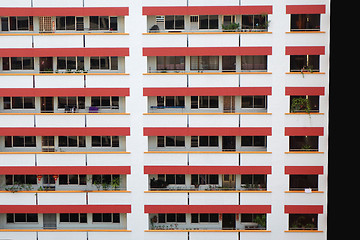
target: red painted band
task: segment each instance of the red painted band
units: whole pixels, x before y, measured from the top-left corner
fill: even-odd
[[[325,87],[285,87],[285,95],[304,96],[306,95],[311,96],[321,96],[325,95]]]
[[[241,15],[272,14],[272,6],[173,6],[169,7],[143,7],[143,15]]]
[[[286,5],[286,14],[324,14],[326,11],[326,6],[324,5]]]
[[[0,96],[5,97],[50,97],[54,96],[58,97],[65,96],[129,96],[129,88],[0,88]]]
[[[129,7],[0,7],[0,16],[129,16]]]
[[[5,167],[0,167],[0,174],[3,175],[49,175],[53,174],[54,175],[64,175],[73,174],[77,175],[79,174],[83,175],[104,174],[131,174],[131,166],[7,166]]]
[[[285,127],[285,136],[324,136],[324,128],[322,127]]]
[[[10,127],[12,128],[4,127],[0,127],[0,136],[130,136],[130,127]]]
[[[325,46],[286,46],[285,49],[285,55],[324,55],[325,53]]]
[[[0,205],[0,213],[131,213],[131,205]]]
[[[284,168],[285,174],[305,175],[322,175],[323,173],[323,166],[285,166],[285,170]]]
[[[271,213],[271,205],[144,205],[144,213]]]
[[[272,87],[189,87],[191,88],[183,87],[177,88],[143,88],[143,96],[247,96],[272,95]]]
[[[297,214],[323,214],[323,206],[321,205],[284,205],[284,213]]]
[[[143,134],[144,132],[144,136],[272,136],[272,127],[144,127]]]
[[[10,48],[12,49],[4,48],[0,48],[0,57],[55,57],[78,56],[82,56],[86,57],[93,56],[129,56],[129,48]]]
[[[144,173],[147,174],[271,174],[271,166],[144,166]]]
[[[154,47],[149,48],[143,48],[143,56],[233,56],[244,55],[242,56],[248,55],[252,56],[259,55],[272,55],[272,47],[158,47],[160,48]]]

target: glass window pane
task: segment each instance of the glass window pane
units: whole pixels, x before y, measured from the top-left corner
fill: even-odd
[[[67,57],[67,69],[76,69],[76,57]]]
[[[109,62],[109,57],[100,57],[100,69],[110,69]]]
[[[101,137],[99,136],[92,136],[92,147],[101,147]]]
[[[99,30],[99,17],[97,16],[90,16],[90,30]]]
[[[35,107],[35,97],[24,97],[24,108],[27,109],[34,109]]]
[[[65,16],[57,16],[56,19],[56,30],[65,30]]]
[[[118,20],[117,17],[110,17],[110,31],[116,31],[118,30],[117,21]]]
[[[33,70],[34,68],[34,58],[32,57],[23,57],[23,70]]]
[[[209,29],[216,29],[220,28],[218,26],[218,15],[209,15]]]
[[[176,146],[185,146],[185,136],[176,136]]]
[[[29,30],[29,23],[28,19],[29,21],[28,17],[17,17],[17,29],[20,30]]]
[[[22,70],[22,58],[20,57],[11,57],[11,70]]]
[[[184,29],[184,16],[182,15],[177,15],[179,16],[175,16],[175,29]]]
[[[100,18],[100,30],[109,30],[109,17],[107,16],[102,16],[98,17]]]
[[[207,29],[209,28],[208,21],[208,15],[199,15],[199,29]]]
[[[66,19],[66,30],[75,30],[75,16],[67,16]]]
[[[174,29],[174,16],[165,16],[165,29]]]
[[[100,62],[99,57],[90,57],[90,69],[100,69]]]

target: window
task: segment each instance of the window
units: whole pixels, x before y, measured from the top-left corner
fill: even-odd
[[[165,29],[184,29],[184,16],[182,15],[174,15],[176,16],[170,15],[166,15],[165,18]]]
[[[5,97],[3,98],[4,102],[4,109],[35,109],[35,97]]]
[[[320,29],[320,14],[291,14],[291,31],[319,31]]]
[[[117,31],[118,26],[117,25],[117,17],[101,16],[90,16],[90,30],[104,30]]]
[[[158,174],[158,180],[160,180],[164,181],[169,184],[185,184],[185,175],[183,174]]]
[[[58,97],[58,109],[72,108],[85,109],[85,97]]]
[[[36,136],[5,136],[5,147],[36,147]]]
[[[193,70],[219,70],[219,56],[190,56],[190,69]]]
[[[290,175],[290,179],[289,188],[290,191],[296,191],[303,190],[307,188],[311,188],[313,190],[317,191],[318,189],[318,175]]]
[[[225,71],[231,72],[235,72],[236,68],[236,56],[222,56],[222,69],[225,73]]]
[[[84,17],[66,16],[57,16],[56,19],[56,30],[69,30],[84,31]]]
[[[191,96],[191,107],[192,109],[205,108],[218,108],[219,106],[219,97],[217,96]]]
[[[218,15],[199,15],[199,29],[218,29]]]
[[[84,57],[57,57],[57,69],[60,70],[65,70],[69,69],[74,70],[84,70]]]
[[[37,184],[37,179],[36,175],[7,175],[5,176],[6,180],[6,185],[23,184]]]
[[[118,109],[119,107],[119,97],[117,96],[92,96],[91,99],[91,106],[95,106],[101,108],[105,108]]]
[[[7,223],[11,223],[22,222],[20,223],[27,222],[38,222],[38,214],[36,213],[7,213]]]
[[[118,70],[118,57],[114,56],[110,57],[105,56],[101,56],[99,57],[90,57],[90,69],[105,70]]]
[[[119,147],[119,136],[92,136],[92,147]]]
[[[62,185],[86,185],[87,181],[86,179],[86,175],[59,175],[59,184]]]
[[[121,175],[93,175],[92,178],[92,184],[111,184],[113,182],[117,181],[121,179],[120,176]]]
[[[268,27],[267,15],[242,15],[242,24],[241,28],[244,29],[267,29]]]
[[[219,145],[219,137],[217,136],[191,136],[191,147],[218,147]]]
[[[244,108],[266,108],[266,96],[242,96],[241,99],[241,107]]]
[[[289,230],[317,230],[318,228],[318,214],[289,214]]]
[[[318,151],[318,136],[290,136],[289,139],[290,151]]]
[[[319,72],[319,66],[320,56],[318,55],[290,55],[290,72],[310,71],[311,72]]]
[[[266,136],[241,136],[241,146],[244,147],[252,146],[253,147],[266,147]]]
[[[118,213],[93,213],[93,222],[103,222],[116,223],[120,223],[120,214]]]
[[[219,177],[218,175],[210,174],[192,174],[191,177],[191,185],[198,185],[215,184],[219,184]]]
[[[218,223],[219,221],[219,214],[217,213],[205,213],[199,214],[197,213],[193,214],[195,213],[191,214],[191,223]]]
[[[185,107],[185,97],[183,96],[158,96],[157,99],[157,107]]]
[[[60,221],[61,223],[68,222],[85,223],[87,223],[87,214],[85,213],[60,213]]]
[[[307,111],[307,107],[303,105],[307,103],[310,110],[310,112],[319,112],[319,96],[290,96],[290,112],[302,112]],[[300,100],[302,101],[297,101]]]
[[[185,145],[185,136],[157,136],[157,146],[160,147],[184,147]]]
[[[32,57],[4,57],[2,58],[3,62],[3,70],[34,70],[34,58]]]
[[[175,222],[180,223],[185,223],[186,221],[186,214],[182,213],[170,213],[166,214],[158,214],[159,223],[164,223],[168,222],[171,223]]]
[[[250,190],[253,189],[260,189],[258,188],[266,189],[267,183],[267,175],[265,174],[253,174],[249,175],[246,174],[242,175],[241,176],[241,185],[242,187]]]
[[[33,17],[31,16],[13,16],[11,17],[1,17],[1,31],[11,31],[33,31]]]
[[[59,147],[86,147],[86,143],[85,145],[86,139],[85,141],[86,137],[84,136],[58,136],[59,143]]]
[[[185,56],[157,56],[156,58],[157,66],[157,70],[185,70]]]
[[[261,70],[263,71],[267,71],[267,56],[265,55],[263,56],[241,56],[241,70],[244,71],[251,71],[255,70],[257,71]]]

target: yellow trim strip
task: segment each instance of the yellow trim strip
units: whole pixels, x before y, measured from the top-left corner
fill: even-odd
[[[245,74],[272,74],[272,72],[177,72],[179,73],[173,72],[166,72],[162,73],[143,73],[143,75],[228,75]]]
[[[324,31],[292,31],[290,32],[284,32],[288,34],[297,33],[327,33]]]
[[[129,154],[132,152],[126,152],[118,151],[120,152],[113,151],[115,152],[0,152],[0,154]]]
[[[299,72],[287,72],[284,74],[325,74],[325,72],[301,72],[303,73]]]
[[[199,191],[187,190],[189,191],[179,190],[170,190],[166,191],[144,191],[144,193],[270,193],[273,191],[253,191],[235,190],[228,190],[230,191],[223,190],[219,191],[217,190]]]
[[[324,231],[316,230],[287,230],[283,232],[299,232],[303,233],[308,232],[315,232],[319,233]]]
[[[324,154],[324,152],[314,151],[292,151],[288,152],[285,152],[285,154]]]
[[[283,191],[286,193],[305,193],[305,191]],[[324,193],[324,191],[311,191],[311,193]]]
[[[143,115],[272,115],[272,113],[143,113]]]
[[[144,232],[272,232],[269,230],[144,230]]]
[[[261,151],[149,151],[143,153],[203,153],[224,154],[231,154],[236,153],[236,154],[240,153],[245,154],[270,154],[273,152]]]
[[[310,115],[308,114],[313,115],[324,115],[324,113],[314,113],[316,112],[313,113],[309,112],[311,113],[301,112],[299,113],[285,113],[285,115]]]

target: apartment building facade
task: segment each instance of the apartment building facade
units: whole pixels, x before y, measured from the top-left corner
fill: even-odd
[[[63,239],[97,240],[104,239],[172,239],[176,240],[225,239],[233,240],[270,239],[327,239],[327,205],[330,1],[288,0],[284,1],[262,0],[177,0],[109,1],[91,0],[19,0],[0,2],[0,239],[32,240]]]

